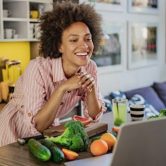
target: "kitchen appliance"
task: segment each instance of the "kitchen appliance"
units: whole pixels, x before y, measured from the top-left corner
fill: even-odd
[[[10,97],[10,93],[11,95],[14,91],[15,84],[17,80],[21,74],[22,73],[21,68],[21,62],[19,60],[15,60],[3,59],[2,57],[1,62],[0,69],[1,77],[0,79],[1,83],[5,83],[5,86],[7,83],[8,87],[8,88],[5,89],[9,89],[9,99]]]
[[[11,86],[15,86],[15,84],[17,80],[21,74],[21,62],[18,60],[10,60],[12,61],[7,61],[6,65],[7,77],[9,85],[9,87]]]

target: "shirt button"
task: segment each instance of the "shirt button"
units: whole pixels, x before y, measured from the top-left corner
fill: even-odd
[[[28,116],[31,117],[32,116],[31,112],[28,112]]]

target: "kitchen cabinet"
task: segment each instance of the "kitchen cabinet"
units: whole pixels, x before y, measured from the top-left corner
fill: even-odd
[[[44,12],[52,9],[52,0],[0,0],[0,42],[21,41],[38,41],[38,39],[40,35],[39,22],[39,18]]]

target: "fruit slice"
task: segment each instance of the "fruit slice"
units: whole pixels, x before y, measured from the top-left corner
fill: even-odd
[[[71,160],[75,160],[79,155],[79,154],[75,152],[68,149],[62,148],[62,152],[64,153],[66,159]]]
[[[74,119],[72,120],[79,121],[85,125],[85,126],[89,124],[91,121],[91,120],[85,117],[80,116],[76,115],[75,114],[72,118]]]
[[[116,144],[117,140],[115,136],[113,134],[109,133],[103,133],[105,134],[101,134],[103,135],[99,138],[103,140],[107,143],[108,147],[108,150],[111,150],[114,145]]]

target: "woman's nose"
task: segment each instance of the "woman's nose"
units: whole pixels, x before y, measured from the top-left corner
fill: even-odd
[[[88,48],[88,44],[84,41],[80,43],[80,46],[83,48]]]

